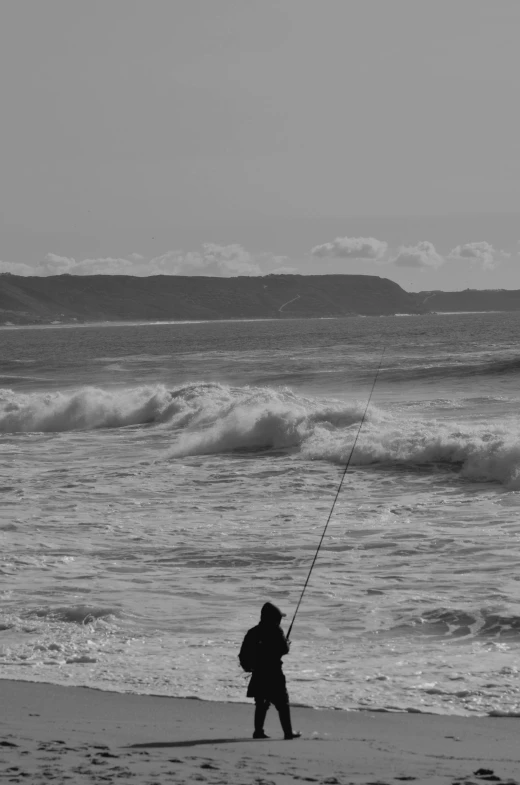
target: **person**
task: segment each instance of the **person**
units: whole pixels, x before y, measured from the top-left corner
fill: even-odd
[[[301,733],[293,731],[285,676],[283,672],[281,658],[289,652],[289,644],[279,623],[284,615],[273,603],[266,602],[261,609],[260,623],[246,633],[239,654],[239,659],[244,670],[252,672],[247,691],[247,696],[255,699],[254,726],[253,738],[258,739],[270,738],[264,733],[264,724],[268,709],[272,703],[277,709],[285,740],[289,740],[300,737]]]

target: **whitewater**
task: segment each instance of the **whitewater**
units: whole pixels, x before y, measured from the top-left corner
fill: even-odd
[[[487,714],[519,714],[518,657],[520,648],[519,563],[520,450],[518,314],[491,314],[174,324],[92,325],[38,329],[0,328],[0,677],[93,686],[101,689],[243,701],[247,683],[236,662],[241,639],[267,599],[277,603],[291,618],[361,419],[383,348],[383,364],[348,473],[293,631],[291,653],[285,663],[292,702],[311,706]]]

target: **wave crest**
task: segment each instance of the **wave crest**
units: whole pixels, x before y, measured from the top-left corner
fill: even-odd
[[[304,458],[343,464],[348,458],[365,406],[363,402],[328,401],[298,396],[286,389],[276,390],[265,388],[231,388],[219,385],[195,385],[177,391],[179,407],[171,422],[182,430],[171,452],[172,457],[227,452],[234,450],[277,449],[296,449]],[[457,469],[463,477],[476,482],[498,481],[511,489],[520,488],[520,428],[510,421],[496,424],[478,423],[445,423],[435,420],[414,419],[405,414],[394,414],[371,405],[352,460],[352,465],[399,466],[410,468],[438,465]]]
[[[369,423],[364,430],[356,448],[352,463],[356,465],[398,465],[412,467],[443,465],[459,469],[462,477],[478,482],[499,481],[511,489],[520,488],[520,433],[518,427],[511,424],[487,426],[483,424],[459,426],[455,424],[446,425],[439,422],[408,421],[404,419],[397,419],[380,427],[375,427]],[[318,428],[302,447],[302,452],[309,458],[344,463],[350,451],[350,441],[341,432],[329,433]]]
[[[269,388],[232,388],[214,384],[211,388],[200,385],[190,388],[188,396],[183,390],[184,411],[180,410],[172,420],[172,424],[178,426],[182,423],[185,429],[172,450],[172,457],[179,457],[184,455],[217,453],[235,450],[281,449],[300,448],[310,439],[318,427],[326,432],[348,432],[351,427],[359,424],[364,410],[364,404],[356,402],[322,401],[297,395],[287,388],[274,390]],[[384,415],[373,407],[367,415],[367,420],[377,420]]]
[[[409,634],[445,638],[468,638],[516,641],[520,640],[520,617],[512,615],[503,615],[486,610],[472,611],[444,608],[437,608],[428,611],[393,628],[389,633],[396,635]]]
[[[84,625],[93,623],[99,619],[103,619],[120,616],[120,611],[116,608],[82,605],[73,605],[75,606],[52,607],[47,607],[36,609],[27,613],[25,618],[39,618],[48,619]]]
[[[215,383],[192,383],[170,390],[162,385],[106,390],[90,387],[68,392],[17,394],[9,390],[0,390],[0,432],[55,432],[99,428],[113,428],[134,425],[155,424],[171,431],[172,444],[169,457],[221,453],[239,450],[280,449],[298,452],[302,458],[344,464],[348,457],[365,407],[365,402],[348,402],[300,396],[286,388],[236,387]],[[520,426],[514,420],[461,422],[420,419],[403,412],[389,411],[371,405],[352,460],[353,465],[386,467],[399,466],[408,467],[443,466],[457,469],[463,477],[476,482],[498,481],[510,489],[520,489]]]
[[[21,394],[8,390],[0,390],[0,432],[8,433],[25,432],[59,432],[88,429],[118,427],[148,423],[158,421],[172,400],[169,392],[162,386],[128,389],[106,390],[95,387],[84,387],[76,391]]]

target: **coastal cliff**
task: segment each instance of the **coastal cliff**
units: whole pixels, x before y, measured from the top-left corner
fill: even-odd
[[[467,289],[462,291],[448,292],[439,291],[421,292],[416,295],[417,303],[430,312],[459,312],[482,311],[513,311],[520,310],[520,290],[507,290],[503,289],[493,290],[481,290]]]
[[[153,320],[199,320],[277,318],[334,317],[360,315],[389,315],[397,313],[423,313],[426,309],[418,301],[416,296],[407,293],[396,283],[384,278],[365,275],[270,275],[262,277],[206,277],[164,276],[136,277],[114,275],[26,277],[4,274],[0,276],[0,324],[41,324],[57,322],[76,322]]]
[[[201,320],[274,318],[343,317],[361,315],[419,314],[440,312],[497,311],[520,310],[520,290],[467,290],[459,292],[426,291],[410,294],[390,279],[366,275],[302,275],[277,274],[260,277],[213,277],[161,276],[141,277],[106,275],[79,276],[67,275],[41,277],[0,274],[0,325],[11,325],[112,321]]]

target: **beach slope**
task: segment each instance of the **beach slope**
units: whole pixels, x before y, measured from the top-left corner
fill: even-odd
[[[265,728],[271,739],[257,742],[251,739],[252,705],[124,694],[45,684],[0,680],[0,776],[5,782],[101,783],[234,783],[260,785],[314,782],[333,785],[411,782],[439,784],[506,783],[520,782],[519,720],[511,718],[471,718],[395,713],[322,711],[296,707],[293,711],[294,726],[303,732],[302,740],[282,741],[276,712],[271,709]]]

